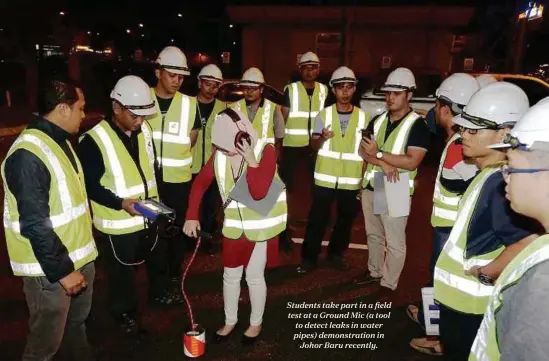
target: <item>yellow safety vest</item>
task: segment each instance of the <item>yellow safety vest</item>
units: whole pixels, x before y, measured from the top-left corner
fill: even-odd
[[[502,294],[503,291],[518,284],[523,276],[531,269],[537,265],[549,261],[549,235],[542,235],[526,247],[511,261],[498,278],[496,282],[484,317],[473,344],[469,358],[470,361],[500,361],[501,355],[497,334],[496,314],[502,309],[504,300]],[[540,320],[540,322],[546,322],[546,320]]]
[[[191,169],[192,163],[192,159],[190,135],[194,123],[196,112],[196,98],[185,95],[178,92],[175,95],[163,120],[154,89],[151,89],[152,96],[156,103],[157,113],[151,118],[146,120],[152,130],[158,163],[162,170],[162,178],[164,182],[171,183],[179,183],[191,181],[192,175]]]
[[[100,181],[101,185],[111,191],[117,196],[123,199],[142,199],[146,197],[158,200],[158,194],[154,171],[154,152],[152,139],[150,131],[144,123],[141,128],[142,132],[138,135],[139,155],[140,167],[145,178],[145,184],[133,159],[118,136],[109,123],[104,120],[86,133],[92,138],[99,148],[105,165],[105,172]],[[144,229],[145,219],[141,216],[132,216],[124,210],[116,210],[92,201],[93,219],[95,227],[101,232],[112,235],[129,234]],[[147,186],[147,195],[145,191]]]
[[[490,263],[504,251],[504,246],[486,254],[475,256],[469,259],[465,258],[469,225],[480,196],[483,186],[488,178],[493,174],[499,171],[502,163],[497,163],[483,169],[475,178],[468,188],[459,204],[458,216],[447,241],[436,263],[434,279],[435,300],[450,308],[463,313],[481,315],[485,313],[489,298],[493,291],[493,286],[484,285],[474,276],[465,274],[465,272],[475,266],[484,266]]]
[[[266,217],[261,215],[242,204],[233,200],[228,205],[225,210],[222,234],[229,239],[237,239],[241,237],[243,233],[251,241],[264,241],[273,238],[286,229],[287,215],[286,191],[283,191],[280,195],[276,204]],[[224,204],[235,184],[230,161],[227,156],[220,151],[215,152],[214,166],[215,174],[221,197]],[[254,149],[254,152],[258,161],[260,160],[266,143],[259,140]],[[277,169],[275,172],[275,178],[280,180]],[[243,172],[246,168],[245,164]]]
[[[362,179],[362,170],[363,160],[358,154],[360,143],[362,138],[360,130],[365,129],[370,120],[366,113],[354,106],[344,137],[342,134],[339,116],[335,104],[320,111],[320,116],[322,120],[324,129],[330,127],[335,135],[332,138],[325,141],[320,149],[316,160],[314,176],[315,184],[323,187],[335,189],[358,190]]]
[[[421,117],[413,111],[405,117],[391,133],[385,142],[385,137],[389,119],[388,112],[382,113],[374,122],[374,136],[379,147],[380,151],[397,155],[406,155],[406,145],[412,128],[415,123]],[[382,168],[376,165],[369,163],[365,172],[363,182],[363,188],[366,188],[374,178],[375,172],[383,172]],[[410,195],[413,195],[414,191],[414,180],[417,174],[417,169],[411,172],[403,169],[399,169],[399,173],[408,173],[410,181]]]
[[[211,156],[213,149],[212,150],[211,134],[214,121],[217,115],[226,108],[226,103],[215,99],[214,107],[210,115],[206,121],[206,124],[201,127],[198,133],[197,141],[192,149],[192,155],[193,159],[192,166],[192,173],[195,174],[199,173],[202,168]]]
[[[443,151],[435,182],[433,201],[433,207],[431,221],[431,225],[434,227],[452,227],[454,224],[457,217],[458,206],[462,195],[452,192],[448,190],[442,185],[440,181],[442,175],[443,167],[446,159],[448,147],[461,137],[456,132],[448,141]]]
[[[257,112],[255,115],[254,119],[249,119],[258,135],[258,140],[273,144],[275,143],[274,132],[274,115],[276,108],[276,104],[264,98],[263,106],[258,108]],[[242,112],[247,115],[247,109],[245,100],[244,98],[234,103],[230,104],[229,108]]]
[[[9,150],[6,159],[18,149],[24,149],[31,152],[39,158],[47,168],[51,177],[49,195],[50,221],[54,231],[68,251],[76,271],[96,258],[98,254],[92,232],[92,223],[85,186],[83,171],[80,162],[68,140],[66,142],[75,159],[78,171],[77,173],[62,148],[44,132],[34,129],[26,129],[19,136]],[[1,169],[4,188],[4,228],[10,262],[14,274],[18,276],[45,276],[43,271],[35,256],[29,239],[21,235],[17,202],[7,185],[5,175],[5,159]]]
[[[292,147],[301,147],[308,146],[314,123],[316,117],[319,111],[323,109],[328,93],[328,88],[323,84],[316,82],[313,94],[310,101],[306,90],[302,82],[298,81],[287,85],[284,90],[288,89],[290,100],[290,110],[285,127],[285,136],[283,142],[283,146]],[[309,130],[309,118],[312,122]]]

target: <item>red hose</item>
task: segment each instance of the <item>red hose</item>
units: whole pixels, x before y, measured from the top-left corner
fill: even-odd
[[[194,252],[193,253],[191,257],[183,274],[181,284],[181,290],[184,298],[186,302],[191,322],[191,330],[195,332],[198,325],[194,323],[194,317],[192,307],[190,302],[185,292],[185,290],[184,285],[186,276],[194,260],[200,245],[201,241],[201,237],[198,237]]]

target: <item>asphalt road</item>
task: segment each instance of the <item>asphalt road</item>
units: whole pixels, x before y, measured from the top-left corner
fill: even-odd
[[[220,361],[243,360],[366,360],[379,361],[427,360],[434,358],[416,352],[408,346],[410,339],[421,335],[423,331],[406,316],[405,305],[420,301],[420,289],[428,280],[428,266],[431,249],[431,231],[429,223],[435,166],[423,166],[419,172],[417,189],[407,227],[407,259],[398,289],[392,296],[379,304],[389,308],[373,309],[379,298],[375,286],[356,286],[351,281],[366,270],[367,250],[350,248],[345,255],[350,268],[345,273],[323,267],[310,275],[298,276],[294,269],[299,263],[299,244],[294,245],[292,252],[281,256],[282,264],[280,268],[267,273],[268,297],[261,338],[253,347],[243,347],[238,340],[247,326],[249,311],[247,288],[242,288],[240,320],[233,336],[228,343],[220,345],[206,344],[207,353],[199,359]],[[167,361],[184,360],[182,336],[190,323],[186,306],[165,310],[148,310],[146,303],[146,275],[143,268],[139,269],[137,282],[140,292],[144,325],[150,332],[145,340],[137,341],[126,336],[109,317],[107,301],[107,281],[101,256],[96,263],[98,269],[94,289],[94,301],[88,328],[90,340],[98,350],[103,360]],[[20,279],[11,274],[4,240],[0,244],[0,361],[18,361],[24,347],[28,316]],[[199,253],[191,269],[186,288],[193,306],[196,321],[206,328],[207,338],[223,323],[222,282],[222,266],[220,254],[210,255]],[[304,180],[294,194],[290,194],[290,224],[296,238],[302,237],[310,204],[309,186]],[[365,245],[365,236],[361,212],[354,223],[352,243]],[[288,302],[313,304],[334,303],[337,309],[289,309]],[[0,154],[4,155],[16,136],[0,136]],[[343,339],[322,338],[321,332],[333,334],[354,334]],[[344,315],[348,312],[357,312],[354,318],[321,318]],[[322,347],[313,349],[299,347],[311,342]],[[316,333],[316,340],[297,340]],[[307,328],[307,322],[317,323],[316,328]],[[65,360],[62,351],[55,360]],[[322,311],[335,316],[321,316]],[[300,174],[298,179],[306,179],[305,174]],[[309,313],[311,318],[302,318]],[[305,327],[296,328],[298,323]],[[98,244],[100,249],[106,245]],[[340,309],[345,304],[346,310]]]

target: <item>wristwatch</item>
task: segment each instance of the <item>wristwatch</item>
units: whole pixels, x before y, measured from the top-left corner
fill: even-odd
[[[382,151],[378,151],[376,154],[376,158],[379,159],[381,159],[383,157],[383,153]]]
[[[494,282],[493,279],[488,276],[482,272],[482,268],[479,268],[478,271],[478,279],[481,284],[489,286],[493,286]]]

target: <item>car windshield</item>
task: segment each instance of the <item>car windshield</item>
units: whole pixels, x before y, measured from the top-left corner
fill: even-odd
[[[440,75],[434,74],[416,75],[416,82],[417,88],[413,95],[414,97],[429,98],[434,98],[436,91],[442,80]],[[380,89],[385,79],[384,79],[376,84],[381,84],[375,88],[373,92],[374,95],[383,96],[385,94]]]

